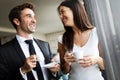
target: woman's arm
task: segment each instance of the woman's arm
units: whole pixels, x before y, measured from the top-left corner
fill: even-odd
[[[58,41],[58,50],[60,57],[60,64],[62,72],[66,74],[67,73],[70,71],[70,64],[66,62],[64,58],[66,50],[65,50],[64,46],[60,43]]]
[[[100,69],[104,70],[105,69],[104,65],[104,61],[102,57],[103,57],[102,52],[100,46],[100,44],[98,44],[99,53],[100,57],[98,58],[97,62],[100,68]]]

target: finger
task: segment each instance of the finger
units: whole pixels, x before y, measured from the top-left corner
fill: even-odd
[[[80,64],[84,64],[85,63],[84,60],[79,59],[78,62]]]
[[[53,72],[57,72],[59,69],[55,67],[51,67],[53,68],[48,68]]]
[[[37,60],[37,59],[36,55],[31,55],[30,58],[31,63],[32,62],[36,62]]]
[[[37,59],[37,56],[35,55],[31,55],[30,58],[33,59]]]
[[[71,53],[67,53],[66,56],[67,57],[73,56],[73,54]]]
[[[88,67],[92,65],[92,63],[90,62],[85,62],[85,61],[80,65],[83,67]]]
[[[84,60],[84,63],[88,64],[91,63],[91,60]]]

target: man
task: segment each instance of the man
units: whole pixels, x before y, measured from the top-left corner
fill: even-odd
[[[53,79],[50,77],[54,77],[56,72],[59,70],[59,66],[57,63],[54,67],[50,68],[45,68],[41,66],[43,65],[51,62],[51,52],[49,46],[50,45],[46,42],[33,38],[32,33],[34,33],[36,28],[36,21],[34,11],[34,7],[32,3],[25,3],[21,5],[19,5],[17,6],[12,9],[9,14],[9,19],[12,24],[16,30],[16,37],[12,40],[8,42],[2,46],[0,48],[0,80],[42,80],[49,80]],[[35,54],[31,55],[29,49],[30,48],[28,42],[27,44],[26,40],[31,40],[33,41],[33,45],[35,49]],[[39,67],[39,71],[41,71],[40,75],[38,77],[38,69],[34,70],[38,65]],[[40,56],[39,57],[39,61],[38,62],[37,57],[36,55]]]

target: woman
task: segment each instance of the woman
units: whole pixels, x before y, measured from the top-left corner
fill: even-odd
[[[95,27],[91,25],[90,21],[88,19],[87,15],[83,6],[78,0],[67,0],[65,1],[64,1],[59,5],[58,10],[60,18],[64,26],[65,30],[65,31],[62,37],[61,35],[58,40],[58,50],[60,55],[61,67],[62,71],[65,73],[69,73],[69,80],[104,80],[101,74],[100,68],[104,70],[104,65],[102,57],[100,57],[100,49],[97,34],[96,29]],[[76,56],[75,58],[74,54],[81,54],[84,56],[76,61]],[[76,52],[78,53],[75,53]]]

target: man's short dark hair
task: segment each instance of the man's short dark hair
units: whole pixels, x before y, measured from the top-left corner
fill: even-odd
[[[13,21],[14,18],[16,18],[20,20],[20,17],[21,11],[25,9],[26,8],[28,8],[34,11],[34,7],[35,7],[32,3],[28,2],[23,4],[22,4],[15,7],[11,9],[11,10],[8,16],[9,18],[10,23],[11,22],[15,29],[16,29],[16,25]]]

